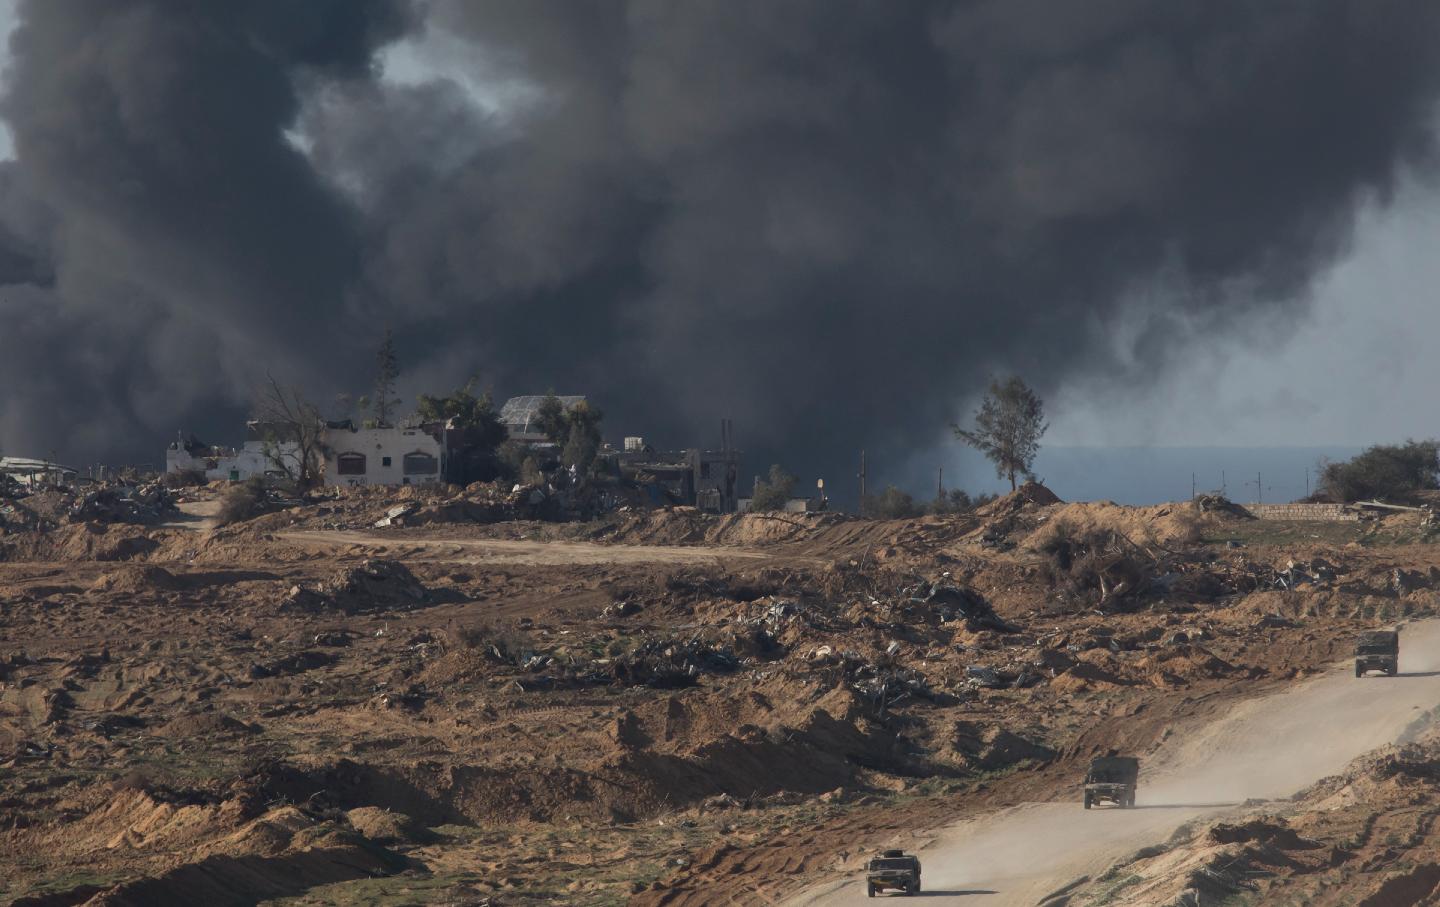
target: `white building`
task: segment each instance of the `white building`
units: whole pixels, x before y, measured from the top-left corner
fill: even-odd
[[[203,445],[193,439],[187,442],[180,438],[170,444],[166,453],[166,472],[173,473],[196,471],[203,473],[207,481],[242,481],[271,472],[281,472],[268,457],[265,450],[265,444],[255,422],[247,424],[247,440],[242,448],[230,448]]]
[[[322,440],[326,455],[323,467],[324,483],[331,485],[393,485],[428,484],[441,481],[444,465],[443,446],[434,436],[416,427],[354,428],[349,422],[327,425]],[[247,440],[242,448],[209,447],[194,441],[177,440],[168,447],[166,457],[166,472],[200,471],[208,481],[243,481],[256,476],[284,475],[286,471],[275,464],[267,452],[264,427],[252,421],[247,426]],[[280,441],[272,449],[288,462],[294,461],[299,451],[293,442]]]
[[[325,436],[326,458],[324,471],[325,483],[329,485],[391,485],[430,484],[441,482],[444,449],[440,441],[420,428],[402,426],[383,428],[328,428]]]

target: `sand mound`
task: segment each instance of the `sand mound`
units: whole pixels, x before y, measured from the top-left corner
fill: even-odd
[[[173,739],[183,739],[228,734],[253,735],[259,732],[257,728],[226,715],[214,711],[183,716],[168,723],[157,731],[158,736]]]
[[[1189,502],[1148,507],[1127,507],[1104,501],[1068,504],[1055,508],[1041,525],[1021,542],[1023,547],[1039,551],[1063,532],[1077,538],[1105,532],[1114,532],[1140,547],[1181,545],[1197,542],[1208,531],[1215,530],[1228,520],[1223,512],[1206,511]]]
[[[1051,689],[1061,692],[1085,692],[1097,690],[1109,690],[1132,684],[1119,676],[1093,664],[1080,662],[1053,680],[1050,685]]]
[[[419,606],[429,601],[429,594],[425,587],[404,564],[391,560],[369,559],[356,566],[343,569],[316,587],[295,585],[281,603],[281,611],[313,613],[335,611],[351,614],[373,610],[402,610]]]
[[[134,565],[101,575],[91,587],[89,591],[128,594],[158,591],[173,591],[182,587],[182,581],[162,567],[151,565]]]
[[[394,844],[414,840],[426,834],[424,828],[407,814],[373,806],[366,806],[349,810],[346,815],[352,827],[371,840],[383,844]]]

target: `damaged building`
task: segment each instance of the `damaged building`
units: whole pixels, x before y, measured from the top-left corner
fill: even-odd
[[[444,428],[443,422],[429,426],[407,425],[380,428],[356,427],[349,421],[328,424],[324,437],[325,462],[324,479],[326,485],[421,485],[441,482],[446,452],[441,439]]]
[[[498,471],[493,440],[481,443],[453,420],[380,427],[358,426],[351,420],[325,422],[320,439],[323,484],[334,486],[457,484],[494,480]],[[722,420],[720,448],[657,449],[638,436],[626,437],[620,450],[606,443],[598,453],[593,481],[613,493],[606,495],[607,509],[628,503],[655,506],[688,506],[712,513],[736,513],[742,500],[739,496],[740,452],[735,448],[730,420]],[[166,450],[167,473],[199,473],[208,481],[243,481],[257,477],[283,477],[290,471],[279,464],[297,460],[299,446],[286,438],[287,426],[252,420],[246,424],[246,440],[240,448],[208,445],[194,437],[178,436]],[[559,469],[561,450],[540,427],[539,412],[546,394],[511,397],[500,410],[499,419],[511,441],[533,449],[543,470]],[[558,397],[567,410],[587,401],[583,394]]]
[[[706,512],[731,513],[738,509],[737,486],[741,453],[723,444],[720,450],[709,450],[694,448],[675,451],[657,451],[638,437],[627,437],[622,450],[602,451],[602,459],[611,462],[620,477],[648,491],[652,504],[691,506]]]
[[[191,435],[188,439],[181,435],[166,450],[166,473],[202,473],[207,481],[242,481],[277,470],[266,451],[264,435],[259,423],[252,421],[247,424],[247,438],[243,446],[238,448],[208,445]]]
[[[442,424],[424,427],[407,425],[379,428],[361,428],[348,420],[326,423],[322,436],[324,484],[346,486],[428,484],[441,481],[445,460]],[[276,461],[292,460],[299,455],[296,443],[284,439],[284,427],[251,420],[246,427],[246,441],[242,447],[232,448],[207,445],[193,437],[172,442],[166,452],[166,471],[172,473],[201,472],[207,481],[242,481],[262,476],[283,477],[287,472]]]

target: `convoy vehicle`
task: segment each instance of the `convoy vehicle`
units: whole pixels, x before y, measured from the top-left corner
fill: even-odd
[[[1094,758],[1084,780],[1084,809],[1090,809],[1094,804],[1108,802],[1124,808],[1134,807],[1140,760],[1134,757],[1111,755]]]
[[[871,859],[866,866],[867,897],[874,897],[877,891],[888,890],[897,890],[908,896],[919,893],[921,889],[921,864],[917,857],[906,853],[902,850],[884,850],[879,857]]]
[[[1355,648],[1355,674],[1357,678],[1364,676],[1368,671],[1377,670],[1394,677],[1398,670],[1398,631],[1369,631],[1362,635]]]

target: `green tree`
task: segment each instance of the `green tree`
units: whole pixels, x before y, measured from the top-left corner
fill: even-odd
[[[602,438],[600,426],[604,414],[598,409],[590,407],[586,401],[579,401],[566,411],[566,439],[561,456],[563,466],[574,467],[580,475],[588,474],[598,454]]]
[[[997,477],[1008,478],[1013,492],[1017,486],[1017,475],[1033,479],[1032,465],[1039,448],[1039,440],[1049,426],[1044,420],[1043,402],[1019,377],[1013,376],[1004,381],[992,380],[982,404],[974,416],[974,427],[969,430],[952,423],[952,428],[957,438],[980,451],[995,464]]]
[[[794,487],[798,481],[797,477],[789,473],[778,464],[770,466],[768,478],[757,483],[753,494],[750,510],[757,512],[776,511],[783,510],[791,497]]]
[[[912,495],[890,484],[881,494],[867,496],[862,505],[862,512],[865,516],[876,519],[901,519],[917,517],[923,515],[925,511],[924,506],[916,501]]]
[[[417,416],[423,422],[443,422],[459,433],[458,444],[452,439],[451,455],[447,461],[446,480],[459,483],[490,480],[505,474],[518,475],[518,460],[512,470],[500,453],[500,449],[507,441],[507,431],[501,422],[488,393],[475,394],[476,379],[472,378],[464,386],[445,396],[419,395],[417,399]]]
[[[446,396],[433,396],[422,393],[417,399],[417,415],[422,422],[450,421],[455,428],[474,434],[474,441],[493,448],[504,442],[506,438],[506,431],[495,409],[491,396],[487,393],[475,394],[476,379],[472,378],[465,385]]]
[[[1440,442],[1408,440],[1402,445],[1374,445],[1348,461],[1321,463],[1319,490],[1323,496],[1338,502],[1349,502],[1366,499],[1405,500],[1418,491],[1433,490],[1440,485]]]
[[[949,489],[945,494],[930,505],[929,512],[938,515],[951,515],[968,513],[995,500],[996,495],[983,493],[975,496],[971,495],[962,489]]]
[[[552,390],[541,401],[536,410],[535,419],[535,427],[553,443],[563,445],[568,437],[568,423],[565,405]]]
[[[387,328],[376,357],[376,373],[373,396],[369,400],[370,408],[374,415],[376,427],[389,427],[390,418],[395,409],[402,401],[395,397],[395,387],[400,371],[392,330]]]
[[[588,474],[598,455],[602,440],[601,425],[604,413],[583,399],[568,407],[552,390],[541,400],[535,412],[534,427],[560,448],[560,462],[567,467],[574,466],[579,474]]]

